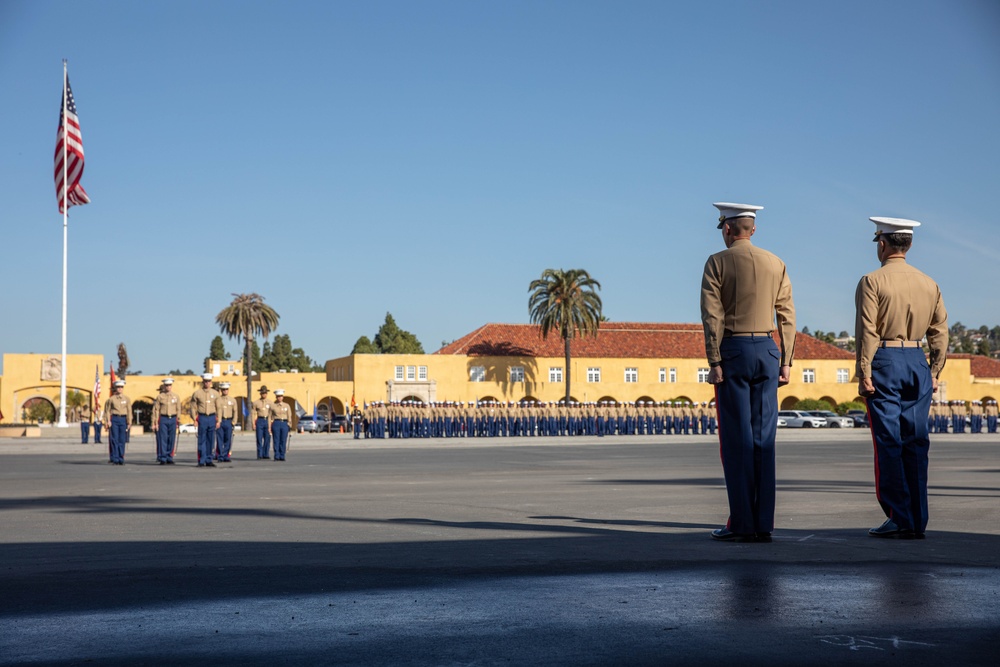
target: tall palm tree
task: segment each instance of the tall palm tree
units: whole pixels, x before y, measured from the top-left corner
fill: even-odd
[[[602,286],[583,269],[562,270],[546,269],[539,278],[529,285],[529,311],[531,323],[540,325],[543,339],[552,331],[556,331],[564,341],[565,355],[565,401],[569,403],[571,394],[571,378],[570,363],[572,338],[578,335],[591,335],[596,337],[602,316],[602,302],[595,290]]]
[[[279,316],[274,309],[264,303],[264,298],[256,293],[246,294],[234,294],[233,302],[217,314],[216,321],[222,332],[230,338],[243,339],[245,347],[244,360],[244,370],[247,382],[247,404],[252,403],[252,384],[251,347],[256,336],[261,336],[266,339],[278,326]]]

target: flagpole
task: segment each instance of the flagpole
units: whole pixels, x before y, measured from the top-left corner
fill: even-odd
[[[63,122],[63,189],[62,198],[64,219],[63,224],[62,291],[62,321],[60,405],[58,427],[63,428],[69,427],[66,420],[66,385],[67,363],[67,278],[68,254],[67,250],[68,240],[68,198],[67,149],[68,141],[66,136],[68,131],[66,115],[67,97],[67,61],[63,58],[64,72],[64,84],[62,108]]]

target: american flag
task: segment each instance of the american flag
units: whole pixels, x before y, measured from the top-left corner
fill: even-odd
[[[65,177],[67,181],[65,190],[69,206],[86,204],[90,202],[88,195],[79,183],[84,169],[84,152],[78,117],[72,92],[67,77],[64,101],[65,109],[61,108],[54,162],[55,185],[60,214],[67,208],[64,199],[64,151],[66,159]]]
[[[100,371],[99,367],[95,367],[95,381],[93,393],[94,397],[94,410],[98,410],[100,405],[100,395],[101,391],[100,376]]]

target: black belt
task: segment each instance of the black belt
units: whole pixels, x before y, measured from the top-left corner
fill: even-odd
[[[286,422],[286,423],[290,420],[284,419],[276,419],[272,421],[275,421]]]
[[[767,337],[771,336],[771,332],[732,332],[724,334],[724,337],[747,337],[758,336]]]

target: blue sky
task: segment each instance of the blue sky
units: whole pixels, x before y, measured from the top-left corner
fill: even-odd
[[[69,352],[113,355],[118,341],[127,343],[134,369],[152,373],[199,367],[218,329],[213,319],[235,292],[260,292],[282,317],[279,329],[317,361],[347,355],[359,335],[373,336],[388,310],[431,351],[487,322],[527,322],[527,285],[547,268],[585,268],[601,283],[605,314],[615,321],[698,322],[700,275],[706,256],[722,248],[713,200],[763,204],[754,242],[782,256],[789,268],[801,329],[854,330],[854,287],[861,275],[877,267],[869,215],[922,220],[909,260],[940,282],[952,323],[1000,324],[1000,262],[994,200],[1000,178],[1000,3],[991,0],[790,2],[617,2],[563,1],[171,2],[7,0],[0,5],[0,84],[5,101],[0,129],[0,216],[5,244],[0,271],[7,297],[0,351],[58,353],[60,345],[62,232],[51,173],[64,57],[68,59],[87,159],[83,183],[93,203],[69,210]]]

